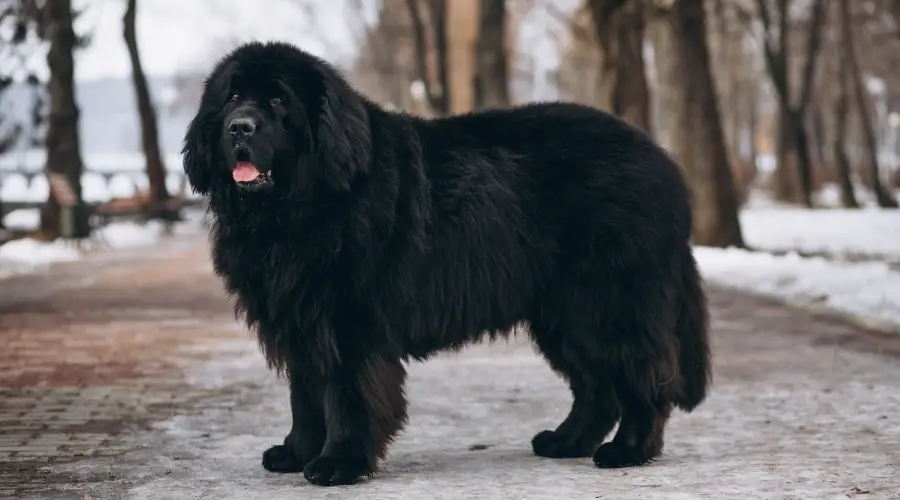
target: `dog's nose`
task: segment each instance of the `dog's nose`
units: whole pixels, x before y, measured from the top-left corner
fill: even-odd
[[[229,133],[235,137],[240,138],[245,138],[250,136],[256,131],[256,123],[252,118],[244,117],[239,117],[231,120],[228,125]]]

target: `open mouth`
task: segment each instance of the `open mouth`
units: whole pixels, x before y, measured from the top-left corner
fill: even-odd
[[[241,149],[236,152],[237,161],[232,170],[232,175],[235,182],[241,186],[259,186],[267,184],[272,181],[271,170],[262,173],[250,159],[250,155],[248,151]]]

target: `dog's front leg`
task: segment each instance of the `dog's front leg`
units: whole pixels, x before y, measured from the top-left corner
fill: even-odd
[[[290,377],[290,395],[292,418],[292,426],[289,434],[285,437],[283,445],[277,445],[270,448],[263,454],[263,467],[270,472],[292,473],[302,471],[307,464],[321,453],[325,440],[326,431],[323,405],[321,395],[311,394],[309,388],[299,373],[292,373]]]
[[[326,438],[322,453],[303,468],[304,475],[310,483],[324,486],[351,484],[374,473],[379,459],[383,457],[390,442],[406,422],[406,402],[403,391],[406,372],[399,359],[390,359],[376,354],[360,353],[355,356],[342,356],[341,364],[336,368],[326,384],[324,396],[324,409],[326,428]]]

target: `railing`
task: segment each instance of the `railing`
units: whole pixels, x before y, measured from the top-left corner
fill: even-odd
[[[10,212],[19,209],[40,207],[44,202],[51,186],[47,181],[47,190],[40,196],[27,196],[36,187],[35,183],[38,179],[47,180],[46,173],[41,169],[12,168],[0,166],[0,201],[2,205],[1,217]],[[108,196],[85,196],[87,205],[100,205],[116,197],[110,194],[113,190],[113,183],[124,179],[130,182],[131,186],[135,192],[142,186],[146,184],[146,172],[134,169],[111,169],[95,170],[87,167],[82,174],[83,195],[87,195],[90,190],[96,192],[98,187],[95,183],[90,189],[85,189],[86,181],[93,178],[92,184],[99,179],[101,188]],[[199,199],[193,198],[187,185],[187,180],[183,171],[166,170],[166,179],[170,192],[181,192],[185,197],[187,203],[192,204],[200,203]],[[11,197],[8,189],[1,188],[16,183],[21,184],[24,191]]]

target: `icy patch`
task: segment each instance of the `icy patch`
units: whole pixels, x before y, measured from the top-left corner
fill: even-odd
[[[694,247],[694,254],[698,261],[703,276],[711,282],[747,290],[794,303],[824,306],[877,325],[900,327],[900,274],[885,263],[879,262],[852,263],[831,261],[823,258],[803,258],[794,253],[779,256],[737,249],[720,249],[705,247]]]

